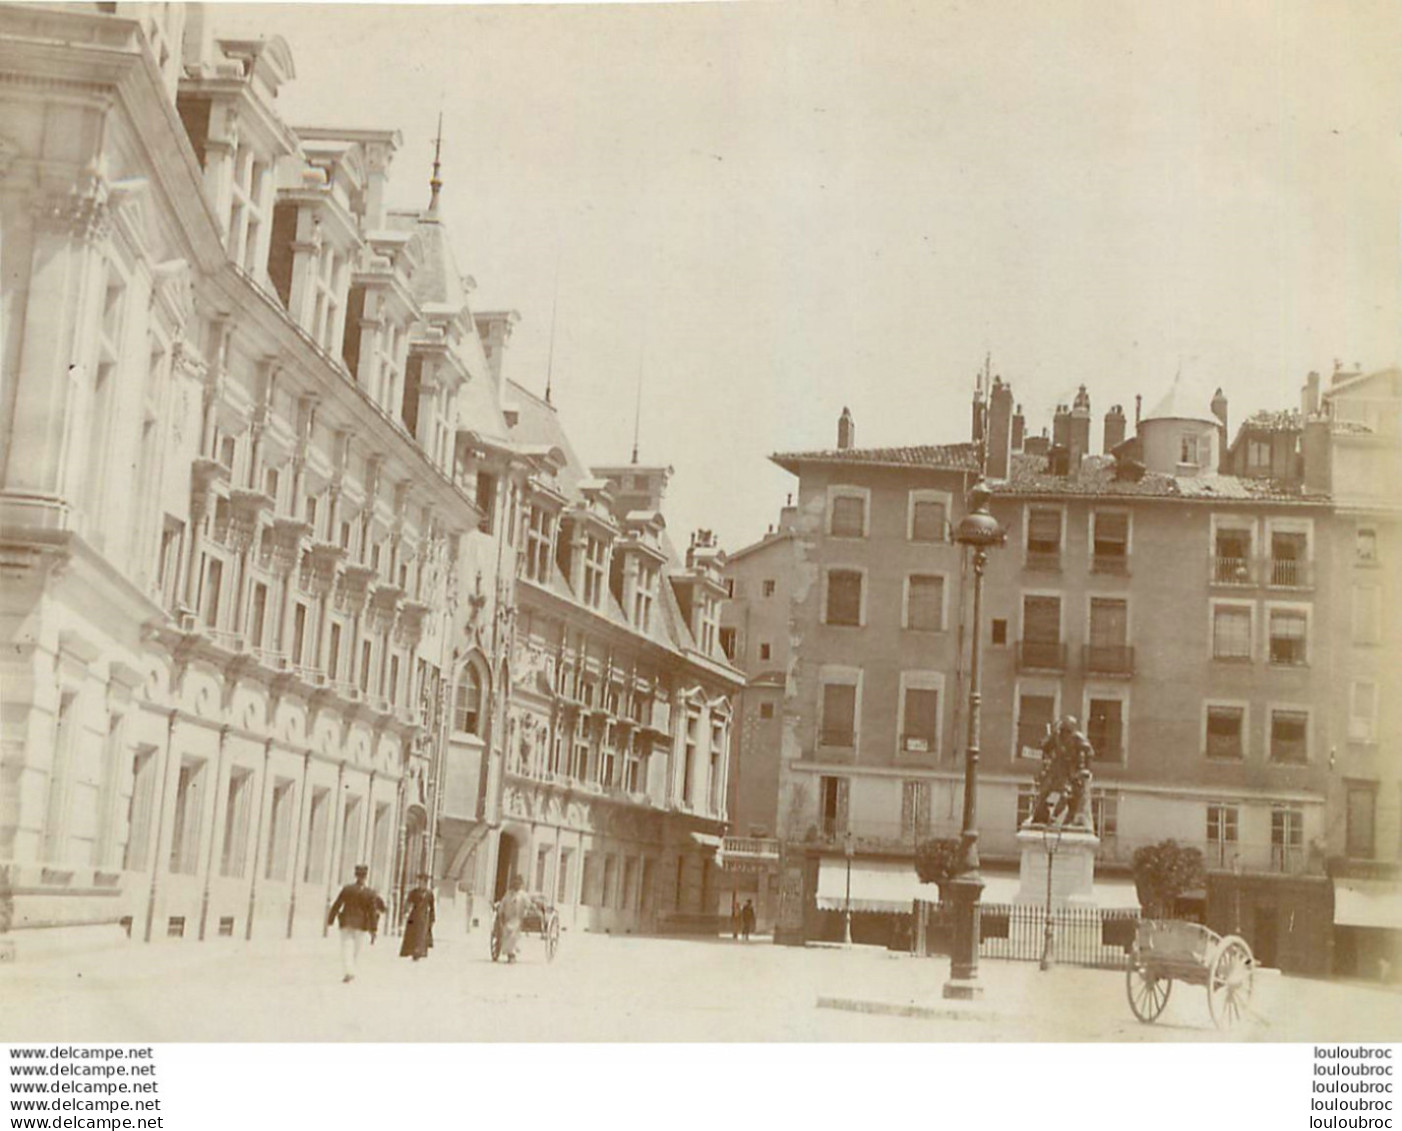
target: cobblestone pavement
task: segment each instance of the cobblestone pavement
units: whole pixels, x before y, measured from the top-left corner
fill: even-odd
[[[1142,1026],[1128,1011],[1122,973],[1062,967],[1043,973],[1033,964],[986,960],[981,968],[986,997],[974,1005],[942,1002],[940,988],[948,973],[947,959],[916,959],[867,947],[798,949],[753,943],[565,934],[557,961],[547,965],[540,941],[528,938],[519,964],[491,963],[482,934],[442,942],[422,964],[397,958],[397,939],[383,938],[363,955],[359,978],[342,985],[336,938],[132,944],[80,955],[40,957],[30,954],[0,968],[0,1040],[7,1041],[690,1041],[1317,1041],[1402,1039],[1402,994],[1374,987],[1259,974],[1252,1019],[1225,1037],[1212,1027],[1203,988],[1177,985],[1160,1022]],[[913,1017],[851,1010],[913,1006],[937,1015]],[[818,1008],[819,999],[842,999],[850,1008]]]

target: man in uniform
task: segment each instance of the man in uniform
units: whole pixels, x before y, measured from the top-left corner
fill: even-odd
[[[367,936],[373,943],[378,927],[379,916],[386,911],[386,904],[366,882],[368,867],[358,864],[354,869],[355,882],[343,887],[331,907],[328,917],[328,927],[334,923],[339,925],[344,984],[353,981],[360,951]]]

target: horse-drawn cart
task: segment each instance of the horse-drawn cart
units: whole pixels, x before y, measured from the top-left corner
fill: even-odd
[[[1220,936],[1201,924],[1179,921],[1139,920],[1125,984],[1130,1007],[1140,1022],[1155,1022],[1167,1004],[1174,980],[1206,987],[1210,1016],[1219,1029],[1228,1029],[1246,1016],[1253,993],[1255,960],[1248,944],[1237,935]]]
[[[536,894],[530,896],[530,904],[522,920],[520,931],[522,935],[537,935],[544,943],[547,962],[554,960],[558,949],[561,929],[559,915],[546,895]],[[500,903],[494,905],[493,923],[490,938],[490,953],[492,961],[497,961],[501,955],[503,927]]]

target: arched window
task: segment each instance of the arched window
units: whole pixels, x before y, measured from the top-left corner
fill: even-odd
[[[482,702],[482,681],[480,673],[475,665],[468,664],[458,682],[455,694],[454,726],[457,731],[476,735],[480,733]]]

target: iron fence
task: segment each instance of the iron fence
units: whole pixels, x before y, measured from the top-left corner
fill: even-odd
[[[1053,958],[1059,964],[1108,969],[1126,969],[1140,913],[1134,909],[1103,909],[1096,907],[1062,907],[1052,909]],[[1043,952],[1047,909],[1035,904],[982,904],[980,910],[980,957],[1039,962]],[[947,953],[953,930],[953,911],[947,904],[928,906],[925,953],[929,955]]]

